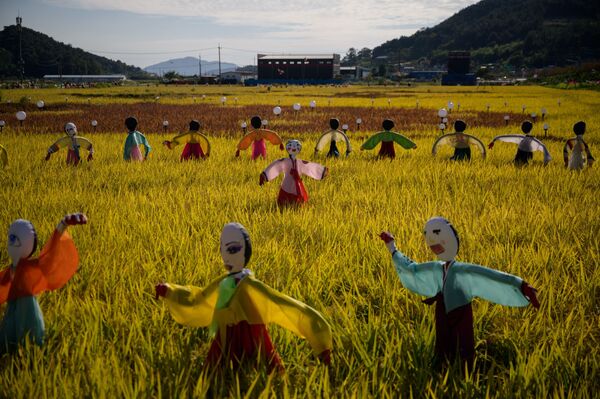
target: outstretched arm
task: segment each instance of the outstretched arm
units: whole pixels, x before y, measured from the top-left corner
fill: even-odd
[[[237,146],[238,154],[240,150],[246,150],[252,143],[255,139],[257,135],[256,131],[252,131],[252,132],[247,133],[240,141]]]
[[[271,144],[276,145],[282,146],[283,142],[281,138],[276,132],[269,130],[263,130],[262,135],[263,133],[264,138],[268,140]]]
[[[361,145],[360,149],[363,150],[370,150],[376,147],[383,139],[386,132],[380,132],[375,134],[368,139]]]
[[[415,293],[429,297],[434,296],[442,290],[443,274],[441,262],[430,262],[418,264],[397,250],[393,236],[388,232],[382,232],[379,236],[385,243],[389,251],[392,255],[392,259],[397,273],[404,287]]]
[[[502,135],[494,137],[494,139],[488,145],[488,149],[492,149],[496,141],[500,141],[509,143],[513,143],[518,145],[523,140],[525,136],[521,135],[513,134],[509,135]]]
[[[247,312],[234,312],[239,314],[246,313],[250,323],[274,323],[289,330],[300,337],[306,338],[316,355],[326,362],[329,362],[329,354],[332,348],[332,334],[330,326],[321,314],[313,308],[295,299],[280,293],[257,280],[247,278],[242,283],[248,286],[247,294],[258,311],[258,315]],[[233,302],[229,305],[244,307],[241,299],[237,302]]]
[[[478,297],[500,305],[521,307],[526,306],[531,302],[535,307],[539,307],[536,295],[536,291],[519,277],[506,273],[478,265],[466,264],[461,265],[454,265],[451,267],[456,267],[456,277],[470,297]]]
[[[286,172],[289,168],[289,164],[288,166],[289,161],[286,157],[273,162],[262,172],[259,184],[261,185],[276,178],[278,176],[283,172]]]
[[[325,178],[328,173],[328,169],[324,166],[317,163],[310,162],[302,160],[297,160],[297,167],[301,175],[305,175],[310,177],[316,180],[321,180]]]
[[[406,137],[398,133],[392,132],[392,135],[393,141],[405,149],[412,149],[417,147],[416,143],[415,143]]]
[[[205,327],[211,324],[215,307],[217,301],[219,284],[223,277],[223,276],[213,281],[204,289],[192,286],[183,286],[172,284],[163,283],[156,285],[155,289],[157,298],[162,296],[172,316],[177,323],[194,327]]]

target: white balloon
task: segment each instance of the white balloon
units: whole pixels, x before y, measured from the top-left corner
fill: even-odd
[[[357,118],[356,121],[357,124],[361,124],[362,123],[362,119],[361,118]]]
[[[221,100],[222,103],[225,103],[227,99],[225,98],[227,97],[222,97]]]
[[[98,123],[97,120],[92,120],[91,123],[92,126],[95,127],[99,124]]]
[[[4,120],[0,120],[0,127],[4,127],[5,125],[5,121]]]
[[[443,108],[438,111],[438,117],[443,118],[447,116],[447,110],[444,108]]]
[[[448,121],[448,118],[446,117],[445,116],[442,120],[442,121],[445,125]]]
[[[438,127],[439,127],[440,130],[444,130],[446,127],[447,126],[443,123],[440,123]]]
[[[25,120],[27,115],[26,114],[24,111],[19,111],[16,113],[16,117],[19,121],[23,121]]]
[[[281,107],[277,106],[273,108],[273,113],[276,115],[280,115],[282,110],[281,111]]]
[[[246,127],[247,129],[247,124],[246,122],[242,122],[241,124],[241,128],[245,129]]]
[[[348,130],[348,128],[349,128],[347,124],[343,124],[342,126],[342,130]]]
[[[299,103],[295,103],[294,105],[293,103],[293,108],[295,111],[299,111],[301,109],[301,105]]]
[[[312,100],[309,105],[310,105],[311,108],[315,108],[316,106],[316,101]]]
[[[264,118],[261,122],[263,126],[268,126],[269,122],[269,121],[265,119]]]
[[[448,107],[448,109],[452,110],[454,107],[454,105],[452,101],[449,101],[447,105]]]
[[[169,126],[169,122],[166,120],[164,121],[163,122],[163,126],[165,127]]]
[[[37,107],[41,109],[42,108],[43,108],[45,104],[44,101],[40,100],[37,103]]]
[[[544,131],[545,130],[548,130],[549,128],[549,126],[546,122],[543,126]]]

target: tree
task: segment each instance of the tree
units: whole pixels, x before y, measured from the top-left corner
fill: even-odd
[[[357,62],[357,53],[355,48],[351,47],[347,52],[343,59],[342,58],[341,64],[344,66],[355,66]]]
[[[164,74],[164,78],[168,80],[174,80],[179,79],[182,77],[175,71],[169,71]]]

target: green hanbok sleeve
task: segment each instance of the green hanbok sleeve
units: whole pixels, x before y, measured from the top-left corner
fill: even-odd
[[[434,296],[442,290],[443,278],[442,262],[436,262],[416,263],[399,251],[397,251],[393,254],[392,259],[403,286],[414,293],[429,297]]]

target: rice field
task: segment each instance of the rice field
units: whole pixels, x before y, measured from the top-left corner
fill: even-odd
[[[478,397],[595,397],[600,390],[600,239],[600,176],[597,166],[577,173],[564,169],[561,149],[578,119],[587,121],[586,139],[595,158],[600,157],[600,93],[558,90],[540,87],[339,87],[270,88],[142,86],[100,89],[3,90],[0,117],[5,123],[0,142],[9,152],[9,165],[0,171],[0,220],[5,229],[15,218],[31,219],[43,244],[64,214],[83,211],[89,218],[88,225],[69,228],[80,253],[80,270],[65,287],[38,297],[46,322],[45,347],[25,345],[15,355],[0,357],[0,397]],[[224,272],[219,251],[219,236],[224,223],[237,220],[249,230],[254,250],[249,267],[264,283],[319,310],[331,324],[334,336],[332,363],[328,368],[315,360],[307,342],[273,325],[270,335],[286,367],[285,375],[269,375],[262,369],[249,369],[213,377],[202,374],[202,363],[210,345],[208,330],[178,326],[160,301],[154,300],[154,285],[162,281],[203,286]],[[401,286],[386,248],[376,235],[384,229],[392,232],[401,251],[419,262],[434,259],[421,234],[425,222],[434,215],[450,219],[460,234],[459,260],[480,264],[520,276],[539,290],[540,309],[503,307],[480,300],[473,301],[477,359],[474,372],[464,377],[457,366],[440,373],[430,368],[435,336],[434,310]],[[322,181],[304,180],[311,200],[304,208],[280,210],[275,203],[281,179],[259,187],[259,172],[285,152],[269,145],[267,160],[251,161],[248,151],[235,159],[235,147],[242,134],[240,123],[261,114],[284,139],[298,138],[304,145],[299,157],[328,165],[331,174]],[[432,157],[431,146],[440,133],[436,113],[451,100],[455,106],[448,123],[460,118],[468,122],[467,132],[488,143],[495,135],[518,132],[520,123],[534,112],[539,116],[533,133],[546,144],[554,160],[544,168],[539,152],[530,166],[516,169],[512,163],[517,146],[498,142],[484,161],[475,152],[472,163],[449,162],[450,148]],[[199,119],[212,144],[211,157],[204,161],[179,163],[180,146],[170,151],[160,143],[184,129],[191,118]],[[360,144],[389,117],[395,120],[398,130],[418,143],[415,151],[398,149],[395,161],[375,159],[376,151],[359,151]],[[71,120],[78,125],[80,134],[94,142],[95,159],[75,167],[66,166],[64,149],[45,162],[46,149],[62,135],[62,126]],[[353,151],[349,158],[329,159],[313,153],[314,144],[332,116],[348,124]],[[135,114],[153,149],[147,163],[125,163],[121,156],[126,134],[122,120]],[[13,114],[24,108],[28,117],[20,127]],[[7,250],[1,250],[0,263],[9,265]],[[278,118],[270,110],[278,104],[284,110]],[[296,114],[291,106],[298,101],[303,107]],[[40,99],[46,103],[41,111],[34,104]],[[549,123],[548,135],[544,139],[543,123]],[[30,97],[29,104],[18,104],[22,97]],[[170,120],[166,133],[161,121]],[[364,120],[359,131],[354,120]],[[542,123],[542,107],[548,111]],[[96,131],[89,123],[98,120]]]

